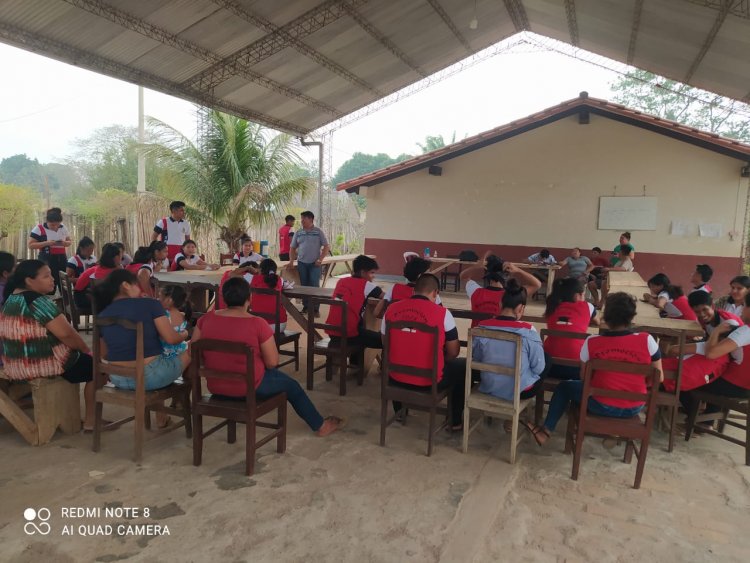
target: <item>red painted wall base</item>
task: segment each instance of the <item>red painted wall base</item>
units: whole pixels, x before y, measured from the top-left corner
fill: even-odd
[[[635,268],[645,280],[657,273],[664,272],[669,276],[673,284],[682,286],[686,293],[690,287],[690,277],[695,268],[696,264],[707,263],[714,269],[714,276],[710,283],[714,290],[714,296],[717,297],[728,293],[730,279],[742,273],[742,258],[719,257],[636,252]],[[427,241],[411,240],[380,239],[366,238],[365,243],[365,253],[376,255],[381,274],[401,274],[403,270],[403,253],[407,251],[422,253],[425,247],[429,247],[431,252],[437,250],[439,258],[459,254],[462,250],[469,249],[473,250],[481,257],[488,249],[505,260],[522,261],[540,249],[535,247],[498,245],[483,245],[471,243],[436,243]],[[549,247],[550,252],[559,262],[569,255],[570,249]],[[590,249],[582,249],[584,255],[591,257]],[[612,249],[603,249],[606,256],[610,255]]]

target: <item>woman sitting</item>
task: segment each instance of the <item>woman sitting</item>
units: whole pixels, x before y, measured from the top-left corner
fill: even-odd
[[[199,319],[193,335],[193,343],[202,338],[244,343],[254,350],[254,380],[256,395],[260,401],[285,391],[289,402],[297,413],[318,436],[327,436],[343,426],[343,420],[337,417],[322,417],[297,381],[275,368],[278,363],[278,352],[272,331],[264,320],[247,313],[250,299],[250,285],[239,276],[226,281],[222,289],[223,298],[228,308],[207,313]],[[246,356],[216,352],[205,352],[205,366],[210,369],[240,373],[246,373]],[[207,378],[207,387],[212,394],[241,400],[247,395],[245,380]]]
[[[99,313],[97,318],[111,318],[143,323],[143,340],[145,363],[145,390],[149,391],[166,387],[179,378],[189,363],[190,358],[187,352],[177,355],[168,356],[163,354],[162,341],[168,344],[178,344],[188,339],[188,330],[175,332],[160,302],[154,299],[140,297],[141,291],[136,276],[131,272],[121,269],[112,273],[100,284],[95,288],[94,297]],[[136,362],[136,332],[117,325],[101,327],[101,335],[103,339],[102,355],[112,366],[134,367]],[[135,390],[135,379],[123,376],[110,375],[110,380],[117,388]],[[162,415],[156,417],[160,427],[166,426],[167,417]]]
[[[252,239],[246,236],[240,239],[241,247],[240,252],[235,254],[232,260],[232,263],[237,266],[242,266],[251,263],[258,264],[263,260],[263,256],[253,251],[254,246]]]
[[[595,307],[584,299],[584,286],[580,278],[564,278],[555,280],[552,292],[547,298],[547,303],[544,315],[546,319],[547,329],[575,333],[586,333],[588,328],[592,324],[599,325]],[[578,360],[584,341],[580,339],[568,338],[551,335],[544,341],[544,351],[553,358]],[[580,367],[553,364],[549,375],[558,379],[579,379]]]
[[[7,281],[4,292],[5,300],[0,318],[0,339],[4,345],[3,358],[5,375],[12,380],[28,380],[60,376],[69,382],[75,384],[84,382],[85,418],[83,427],[86,432],[92,430],[94,421],[94,388],[92,383],[93,363],[88,346],[60,312],[55,304],[47,295],[54,290],[54,281],[50,267],[38,260],[28,260],[20,263]]]
[[[631,324],[636,312],[636,300],[622,291],[608,295],[603,317],[608,329],[597,335],[590,335],[581,347],[580,360],[586,362],[595,359],[651,365],[662,373],[661,356],[656,341],[647,333],[635,333],[631,331]],[[571,402],[580,403],[583,389],[583,380],[568,380],[560,382],[553,394],[544,424],[539,426],[529,422],[525,424],[541,447],[547,441]],[[587,408],[590,415],[629,418],[643,410],[644,402],[592,395],[588,401]],[[592,386],[601,388],[646,394],[647,390],[645,378],[633,375],[606,371],[596,371],[592,377]]]
[[[251,277],[250,288],[273,289],[279,292],[283,289],[291,286],[291,284],[280,277],[277,273],[278,268],[274,260],[270,259],[264,259],[260,264],[260,273]],[[276,314],[276,296],[260,294],[253,294],[251,300],[251,310],[253,313]],[[282,334],[286,330],[287,314],[283,306],[280,309],[279,319],[280,325],[279,329]],[[270,330],[275,331],[275,323],[269,322]]]
[[[714,305],[716,309],[727,311],[739,317],[742,315],[742,311],[744,307],[745,298],[750,290],[750,277],[745,275],[741,275],[733,278],[730,282],[730,291],[729,295],[723,296],[717,299]]]
[[[92,280],[103,280],[112,272],[121,268],[122,264],[122,250],[117,243],[106,243],[102,248],[102,252],[99,264],[88,269],[83,272],[78,279],[74,287],[74,300],[77,307],[82,311],[91,311],[91,305],[88,290]]]
[[[400,283],[396,283],[387,290],[383,299],[379,301],[374,310],[374,315],[378,318],[382,318],[385,311],[389,304],[402,300],[411,298],[414,293],[414,288],[419,277],[430,270],[431,262],[416,255],[412,256],[410,255],[403,269],[403,274],[407,281],[407,284]],[[435,303],[440,305],[442,302],[438,294]]]
[[[151,282],[155,272],[168,271],[169,267],[169,261],[167,257],[168,251],[167,244],[162,241],[154,241],[147,247],[139,247],[133,258],[133,262],[125,268],[135,274],[136,274],[143,296],[154,297],[153,287]]]
[[[192,240],[186,240],[182,245],[182,251],[176,255],[171,269],[177,271],[182,270],[215,270],[219,269],[219,264],[208,264],[198,253],[197,244]]]

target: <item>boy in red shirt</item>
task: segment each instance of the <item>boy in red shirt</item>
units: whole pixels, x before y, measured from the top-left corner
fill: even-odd
[[[295,222],[295,218],[292,214],[285,217],[285,224],[279,228],[278,235],[279,233],[279,257],[281,261],[289,261],[290,246],[294,234],[291,230],[293,227]]]

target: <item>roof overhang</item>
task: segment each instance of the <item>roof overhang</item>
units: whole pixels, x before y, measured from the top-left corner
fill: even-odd
[[[605,0],[479,0],[475,3],[465,0],[158,0],[136,2],[127,0],[5,0],[0,3],[0,41],[237,115],[297,135],[304,135],[419,81],[521,31],[529,31],[738,100],[750,100],[750,0],[635,0],[631,2]],[[479,24],[475,30],[468,25],[475,16]]]

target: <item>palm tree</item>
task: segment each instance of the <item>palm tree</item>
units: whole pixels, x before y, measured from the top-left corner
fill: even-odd
[[[277,217],[294,196],[305,193],[311,187],[311,179],[299,175],[302,161],[292,145],[293,139],[290,135],[273,131],[251,122],[212,109],[209,113],[209,127],[201,146],[196,145],[176,129],[157,119],[150,119],[149,124],[156,134],[157,142],[146,146],[146,150],[172,171],[177,190],[186,201],[191,221],[198,227],[207,224],[216,226],[229,251],[235,250],[238,241],[250,225],[262,225]]]
[[[446,145],[445,139],[443,138],[442,134],[436,136],[430,135],[425,136],[425,142],[424,144],[417,142],[416,144],[419,146],[423,153],[429,152],[445,147]],[[451,140],[449,144],[452,144],[456,142],[456,133],[454,130]]]

